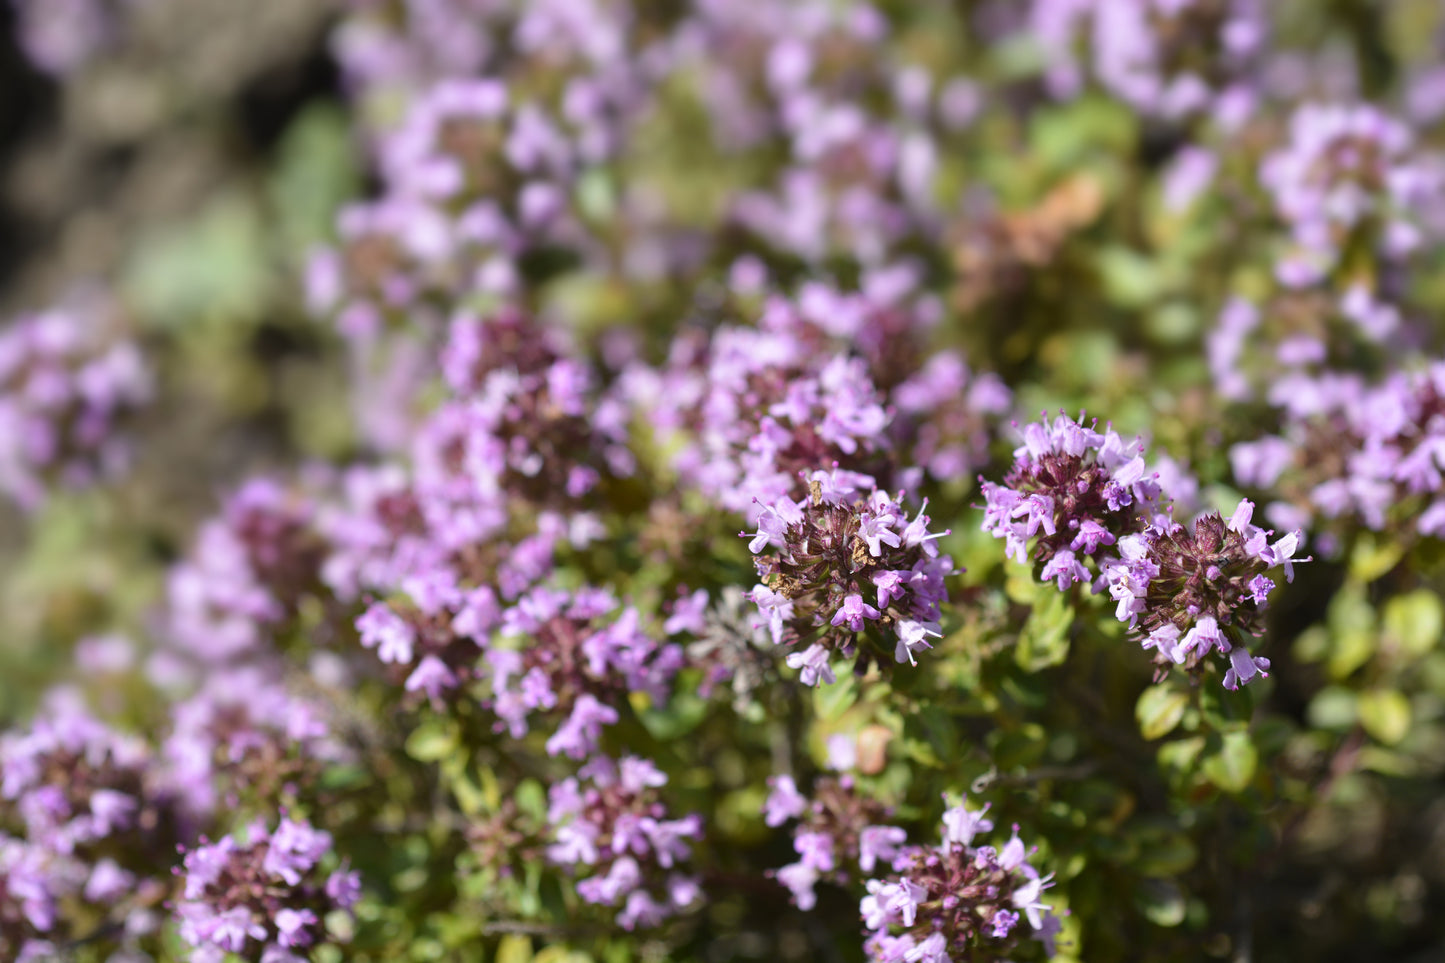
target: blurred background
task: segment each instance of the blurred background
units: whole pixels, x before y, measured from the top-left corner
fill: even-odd
[[[114,11],[117,18],[99,35],[58,2],[47,28],[60,39],[29,38],[32,47],[70,58],[52,75],[27,56],[19,6],[0,2],[0,318],[101,297],[121,327],[136,335],[156,374],[158,403],[140,417],[141,456],[130,474],[106,493],[69,493],[32,518],[5,504],[0,516],[0,719],[22,713],[46,677],[69,660],[69,646],[87,632],[118,625],[142,630],[167,564],[185,550],[197,522],[239,478],[309,458],[343,457],[351,448],[342,351],[330,327],[304,316],[299,283],[307,249],[329,237],[337,206],[361,188],[360,152],[352,141],[328,44],[338,10],[325,0],[157,0]]]

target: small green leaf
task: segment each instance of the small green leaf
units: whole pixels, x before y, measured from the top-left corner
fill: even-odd
[[[1378,543],[1372,535],[1364,534],[1358,539],[1351,554],[1349,565],[1349,575],[1351,579],[1363,583],[1369,583],[1380,577],[1395,567],[1404,554],[1404,545],[1397,541],[1388,540]]]
[[[1296,639],[1292,648],[1294,658],[1301,663],[1310,663],[1322,661],[1329,653],[1331,642],[1328,630],[1320,625],[1315,625],[1300,633]]]
[[[1417,657],[1423,656],[1437,644],[1445,627],[1440,598],[1428,589],[1418,589],[1390,599],[1384,607],[1384,625],[1387,632],[1407,654]]]
[[[531,937],[520,934],[509,934],[501,939],[495,958],[495,963],[530,963],[533,959],[533,950]]]
[[[1047,748],[1046,732],[1038,723],[1029,723],[1017,728],[996,729],[990,734],[987,740],[994,763],[1003,770],[1032,766],[1038,763]],[[957,740],[951,750],[957,752]]]
[[[518,811],[539,821],[544,821],[547,810],[547,804],[546,793],[539,780],[529,778],[521,781],[517,786],[513,794],[513,799],[517,807]]]
[[[1377,746],[1367,745],[1361,749],[1358,759],[1360,769],[1376,772],[1384,775],[1405,778],[1417,775],[1420,767],[1416,760],[1404,754]]]
[[[1401,741],[1409,731],[1412,715],[1410,702],[1403,693],[1393,689],[1378,689],[1362,693],[1359,698],[1358,708],[1361,724],[1370,735],[1385,745],[1394,745]]]
[[[1097,265],[1109,300],[1127,308],[1142,308],[1159,298],[1165,289],[1166,277],[1158,262],[1143,254],[1122,246],[1110,246],[1098,251]]]
[[[1197,848],[1187,835],[1154,827],[1149,827],[1137,834],[1139,854],[1132,868],[1141,875],[1162,877],[1175,876],[1188,871],[1196,862],[1198,855]]]
[[[1161,767],[1180,773],[1188,772],[1195,764],[1206,745],[1206,739],[1201,735],[1176,740],[1163,744],[1158,751],[1158,760]]]
[[[966,743],[961,740],[955,722],[943,708],[931,705],[922,707],[905,720],[904,732],[905,738],[921,738],[932,750],[934,756],[940,761],[957,758],[961,750],[965,750]]]
[[[1032,605],[1041,593],[1039,583],[1034,579],[1032,568],[1017,562],[1010,560],[1006,563],[1005,592],[1010,601],[1023,605]]]
[[[1377,638],[1372,632],[1352,630],[1336,635],[1328,663],[1328,669],[1332,679],[1343,680],[1368,661],[1375,654]]]
[[[1135,904],[1150,922],[1162,927],[1173,927],[1183,922],[1186,914],[1187,904],[1183,891],[1172,879],[1142,879],[1135,891]]]
[[[1329,686],[1319,691],[1311,701],[1307,709],[1306,718],[1310,725],[1317,728],[1335,731],[1343,731],[1354,725],[1358,719],[1357,697],[1354,692],[1342,686]]]
[[[650,708],[639,713],[639,719],[652,736],[662,741],[668,741],[682,737],[696,728],[705,719],[708,703],[693,693],[679,692],[661,708]]]
[[[1241,792],[1249,785],[1255,774],[1258,758],[1257,751],[1247,732],[1230,732],[1223,736],[1221,750],[1204,760],[1202,768],[1206,777],[1219,788],[1229,792]]]
[[[1190,702],[1189,695],[1164,683],[1146,688],[1136,704],[1136,717],[1140,725],[1141,733],[1147,741],[1161,738],[1174,730],[1181,720]]]
[[[855,704],[858,694],[856,680],[852,673],[846,671],[837,674],[837,682],[831,684],[823,684],[813,688],[813,698],[815,709],[820,719],[830,721],[838,719]]]
[[[1069,650],[1068,634],[1073,621],[1073,612],[1064,593],[1049,593],[1036,606],[1021,631],[1015,658],[1021,667],[1031,672],[1062,663],[1067,657]]]
[[[438,719],[424,721],[406,740],[406,752],[414,759],[421,762],[436,762],[448,756],[457,746],[458,742],[455,728],[445,721]]]
[[[538,952],[534,959],[534,963],[592,963],[592,957],[584,952],[559,946],[549,946]]]

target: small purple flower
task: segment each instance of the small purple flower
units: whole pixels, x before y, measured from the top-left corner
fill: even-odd
[[[773,591],[766,586],[759,584],[752,589],[748,596],[758,605],[760,611],[766,615],[770,634],[774,645],[781,645],[785,624],[793,616],[794,606],[793,602],[781,593]]]
[[[801,910],[808,911],[816,905],[816,895],[814,888],[819,878],[817,869],[801,861],[778,868],[776,875],[777,880],[791,891],[795,905]]]
[[[1101,546],[1107,546],[1115,544],[1116,538],[1107,528],[1091,518],[1084,518],[1080,524],[1078,532],[1070,544],[1070,549],[1074,551],[1082,551],[1088,555],[1096,554]]]
[[[1007,938],[1013,928],[1020,920],[1019,914],[1005,909],[999,909],[989,922],[991,936],[996,939],[1002,939]]]
[[[835,626],[846,624],[848,629],[855,632],[862,631],[865,620],[873,620],[879,618],[880,614],[878,609],[866,603],[861,595],[854,593],[846,596],[838,610],[833,616],[829,623]]]
[[[890,826],[868,826],[860,833],[858,864],[862,872],[872,872],[877,862],[892,860],[906,841],[907,835],[903,829]]]
[[[308,928],[318,923],[316,915],[308,909],[297,910],[289,908],[283,908],[276,913],[275,922],[278,933],[277,941],[281,946],[289,948],[308,947],[313,941],[313,936]]]
[[[903,597],[905,593],[903,588],[912,573],[904,571],[886,570],[872,574],[871,580],[877,588],[877,606],[879,610],[886,610],[892,600]]]
[[[906,659],[911,665],[915,665],[914,652],[920,649],[931,649],[932,645],[927,639],[941,637],[941,629],[937,623],[912,620],[902,620],[896,623],[897,641],[895,652],[895,661],[901,664]]]
[[[1241,645],[1231,650],[1229,654],[1231,668],[1226,672],[1223,682],[1224,687],[1231,690],[1237,689],[1239,685],[1246,684],[1258,675],[1267,677],[1270,661],[1264,658],[1251,656]]]
[[[283,817],[276,831],[272,833],[262,868],[292,886],[298,885],[303,875],[313,868],[319,860],[332,846],[330,833],[313,829],[309,824]]]
[[[764,804],[764,820],[766,825],[776,828],[788,820],[802,815],[807,807],[806,797],[799,793],[793,778],[787,775],[770,777],[771,790]]]
[[[829,664],[829,651],[820,644],[814,644],[804,651],[790,653],[785,660],[788,667],[800,670],[800,681],[806,686],[816,686],[820,681],[830,684],[836,683],[836,678]]]
[[[858,536],[865,541],[872,556],[876,558],[882,555],[882,545],[897,548],[901,543],[900,537],[890,526],[897,520],[890,514],[865,514],[860,519]]]
[[[424,691],[432,702],[438,702],[443,691],[453,688],[458,684],[457,677],[442,660],[431,654],[424,656],[403,685],[406,691]]]
[[[620,719],[615,709],[602,705],[593,695],[585,694],[578,698],[569,717],[546,742],[546,751],[551,755],[565,754],[575,759],[586,758],[596,747],[601,735],[601,726],[614,724]]]
[[[1262,609],[1267,603],[1269,594],[1275,587],[1275,583],[1266,576],[1260,574],[1251,579],[1247,586],[1251,597],[1255,604]]]
[[[978,833],[991,831],[995,825],[986,816],[991,804],[985,804],[981,810],[973,811],[961,803],[957,806],[951,807],[944,812],[943,819],[945,844],[957,844],[967,847]]]
[[[411,626],[401,618],[385,603],[373,603],[358,619],[356,623],[362,645],[368,648],[376,647],[379,659],[386,663],[410,663],[413,657],[415,641],[415,633]]]

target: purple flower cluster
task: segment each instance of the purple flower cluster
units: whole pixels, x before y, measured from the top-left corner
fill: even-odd
[[[22,840],[0,834],[0,951],[9,959],[31,963],[53,958],[56,950],[54,943],[44,938],[55,928],[57,920],[57,900],[68,890],[74,889],[84,878],[84,872],[70,872],[72,865],[56,866],[57,857]]]
[[[269,479],[252,479],[230,496],[219,515],[202,524],[190,555],[170,570],[167,588],[168,641],[186,655],[209,665],[253,658],[263,652],[284,623],[295,617],[302,596],[316,591],[326,545],[315,529],[315,504]]]
[[[153,930],[158,921],[152,909],[164,897],[165,887],[154,877],[173,851],[181,827],[171,794],[160,784],[149,747],[138,738],[117,732],[85,711],[73,693],[55,691],[28,731],[13,731],[0,738],[0,949],[24,958],[46,959],[46,939],[65,941],[85,934],[73,932],[80,905],[93,918],[111,918],[133,937]]]
[[[343,603],[378,594],[354,622],[361,642],[397,673],[407,690],[423,693],[433,702],[452,697],[477,676],[477,661],[490,636],[505,625],[530,624],[525,596],[552,573],[558,552],[584,547],[606,532],[587,506],[598,484],[633,472],[624,406],[595,385],[588,367],[567,351],[557,332],[513,312],[501,312],[485,322],[462,316],[455,320],[440,363],[451,393],[417,430],[410,472],[398,466],[351,469],[341,482],[341,495],[319,508],[317,525],[330,550],[321,567],[321,582]]]
[[[760,509],[781,497],[804,498],[806,473],[830,464],[873,477],[887,487],[915,488],[927,479],[950,482],[986,461],[996,419],[1011,406],[1011,395],[996,376],[972,371],[957,352],[927,353],[928,332],[939,316],[940,304],[918,292],[919,274],[911,265],[903,264],[864,272],[857,292],[818,282],[804,283],[792,297],[768,291],[764,273],[755,278],[757,296],[738,296],[738,314],[757,317],[757,327],[726,326],[709,333],[684,330],[674,339],[668,363],[659,371],[634,364],[622,380],[631,400],[662,428],[677,452],[672,461],[684,481],[715,502],[754,521]],[[760,262],[743,261],[733,274],[762,271]]]
[[[1399,259],[1419,246],[1423,238],[1413,215],[1423,200],[1441,190],[1441,171],[1420,157],[1408,126],[1371,105],[1307,104],[1296,109],[1290,122],[1288,143],[1264,159],[1258,175],[1291,233],[1292,249],[1276,266],[1280,281],[1293,287],[1314,284],[1337,270],[1348,247],[1362,244],[1388,258]]]
[[[599,390],[593,370],[566,347],[559,331],[514,311],[501,311],[484,321],[462,315],[454,319],[440,360],[444,376],[456,399],[455,406],[443,406],[432,419],[444,432],[436,448],[456,443],[462,450],[427,452],[433,459],[459,458],[477,488],[498,490],[536,504],[573,510],[604,478],[629,476],[635,468],[628,446],[627,407],[610,392]],[[465,437],[452,441],[451,420],[465,432]]]
[[[135,345],[128,341],[103,342],[95,318],[58,310],[18,318],[0,334],[0,490],[27,510],[42,504],[49,486],[82,487],[119,474],[126,466],[130,450],[118,430],[122,421],[151,397],[151,378]]]
[[[562,780],[549,790],[548,820],[553,841],[546,851],[550,861],[578,873],[577,893],[588,903],[619,908],[616,921],[625,930],[653,927],[699,900],[702,894],[698,881],[680,868],[690,855],[692,841],[702,838],[702,819],[695,814],[672,820],[656,791],[667,783],[667,776],[645,759],[629,756],[616,761],[596,754],[575,777]]]
[[[1228,521],[1215,512],[1204,515],[1190,525],[1174,525],[1163,531],[1155,529],[1122,537],[1117,545],[1118,558],[1103,562],[1105,582],[1117,604],[1116,615],[1141,637],[1144,649],[1152,649],[1161,675],[1171,664],[1192,672],[1214,650],[1230,659],[1222,684],[1231,690],[1267,672],[1270,660],[1249,654],[1242,637],[1263,635],[1262,614],[1275,584],[1264,572],[1281,566],[1288,581],[1293,581],[1294,552],[1300,547],[1302,533],[1290,533],[1270,544],[1267,532],[1252,525],[1253,503],[1243,499]]]
[[[1306,526],[1312,518],[1351,520],[1377,532],[1393,525],[1425,535],[1445,536],[1445,500],[1440,497],[1445,460],[1445,366],[1438,362],[1414,374],[1396,373],[1373,387],[1357,376],[1339,374],[1291,378],[1273,397],[1284,407],[1284,433],[1234,445],[1230,453],[1235,478],[1242,484],[1285,496],[1268,506],[1271,518],[1281,523]]]
[[[933,963],[1001,957],[1018,944],[1023,919],[1052,956],[1052,938],[1060,925],[1042,895],[1051,885],[1052,874],[1041,876],[1028,861],[1030,854],[1018,836],[1018,826],[1002,849],[973,843],[977,836],[994,828],[986,810],[972,811],[961,803],[943,813],[943,844],[930,847],[910,846],[902,849],[891,863],[895,875],[866,881],[868,895],[861,901],[860,912],[870,935],[865,945],[870,959],[882,963]]]
[[[336,314],[343,333],[366,342],[377,338],[389,324],[405,325],[418,313],[440,320],[446,313],[442,306],[470,293],[495,296],[514,294],[522,278],[520,262],[530,251],[546,246],[581,249],[588,239],[570,205],[580,160],[577,145],[546,110],[515,95],[504,81],[492,79],[443,81],[417,98],[400,127],[383,135],[378,154],[386,189],[379,199],[349,207],[338,219],[341,248],[320,252],[309,267],[308,286],[313,311]]]
[[[1024,444],[1015,450],[1013,465],[1002,484],[982,481],[985,502],[982,529],[1005,541],[1005,555],[1022,563],[1032,560],[1042,565],[1041,578],[1056,582],[1061,590],[1077,583],[1091,583],[1096,579],[1101,559],[1109,557],[1120,538],[1146,530],[1166,530],[1171,525],[1164,494],[1155,474],[1147,470],[1142,439],[1127,443],[1110,428],[1101,433],[1080,419],[1076,422],[1061,413],[1051,424],[1047,418],[1023,427]]]
[[[298,963],[309,958],[312,947],[327,940],[324,918],[333,911],[349,911],[360,896],[358,875],[343,868],[324,875],[320,866],[333,847],[330,835],[283,813],[274,832],[263,822],[255,822],[242,834],[225,836],[215,843],[204,843],[184,853],[182,898],[174,905],[181,938],[193,948],[191,959],[205,963],[218,963],[231,953],[269,963]]]
[[[544,712],[562,719],[546,743],[547,753],[585,760],[597,751],[603,728],[620,720],[615,705],[632,693],[644,693],[656,704],[666,703],[673,677],[684,662],[681,645],[658,642],[643,628],[638,610],[630,606],[618,611],[619,602],[606,590],[583,589],[572,592],[542,587],[527,593],[503,614],[498,641],[487,647],[486,660],[491,670],[491,707],[499,719],[497,727],[518,739],[527,733],[531,714]]]
[[[209,815],[221,805],[234,809],[242,798],[273,806],[285,795],[294,795],[300,787],[314,782],[325,762],[341,760],[345,752],[332,736],[323,707],[290,692],[265,669],[253,665],[214,670],[197,693],[171,708],[172,730],[162,745],[167,783],[192,814]]]
[[[1127,445],[1111,430],[1101,433],[1063,416],[1024,427],[1025,444],[1016,450],[1014,466],[1002,485],[985,482],[985,530],[1006,541],[1008,554],[1023,563],[1031,558],[1041,565],[1040,576],[1063,590],[1077,583],[1089,584],[1096,593],[1107,590],[1116,603],[1116,616],[1140,637],[1143,647],[1152,650],[1161,674],[1171,666],[1200,671],[1204,657],[1216,650],[1230,659],[1222,684],[1232,689],[1266,672],[1270,661],[1251,655],[1244,646],[1243,636],[1258,637],[1263,631],[1261,616],[1275,583],[1264,573],[1278,566],[1292,582],[1294,553],[1302,547],[1303,533],[1294,531],[1270,543],[1271,533],[1252,525],[1254,503],[1244,500],[1227,521],[1217,513],[1204,514],[1188,526],[1175,522],[1166,510],[1167,498],[1157,474],[1146,477],[1142,440]]]
[[[730,206],[732,219],[766,247],[813,264],[841,254],[871,267],[889,262],[910,239],[940,240],[942,222],[933,199],[944,137],[969,122],[977,107],[977,91],[965,78],[940,78],[926,65],[883,55],[892,31],[887,17],[874,4],[742,0],[698,3],[693,16],[676,29],[670,49],[672,71],[698,87],[709,111],[716,147],[728,153],[750,151],[772,142],[780,145],[788,160],[769,181],[739,195]]]
[[[66,855],[93,848],[107,838],[136,828],[146,806],[154,799],[150,782],[151,751],[144,741],[115,731],[86,712],[75,699],[58,692],[52,698],[48,711],[35,719],[29,731],[7,733],[0,741],[0,794],[7,817],[15,817],[29,842],[44,849]]]
[[[786,658],[806,686],[837,681],[830,663],[836,657],[858,658],[856,671],[865,673],[870,663],[888,664],[878,654],[891,648],[895,662],[916,664],[916,651],[932,648],[929,639],[940,637],[940,605],[946,597],[945,578],[955,573],[951,557],[940,555],[934,540],[944,533],[929,532],[926,503],[911,518],[899,500],[869,485],[872,480],[838,469],[812,472],[808,495],[801,503],[784,496],[762,510],[750,543],[760,581],[751,593],[775,643],[798,647]],[[890,630],[887,642],[879,643],[875,631]]]
[[[1090,74],[1110,93],[1142,113],[1167,120],[1181,120],[1199,116],[1212,117],[1227,127],[1236,127],[1250,115],[1257,95],[1251,82],[1254,64],[1269,31],[1264,4],[1255,0],[1034,0],[1030,8],[1029,32],[1043,50],[1048,62],[1047,82],[1055,96],[1076,96]],[[1080,43],[1088,50],[1080,57]]]
[[[560,91],[551,90],[567,120],[580,126],[579,141],[587,155],[603,155],[617,140],[618,106],[630,106],[643,72],[657,61],[658,52],[640,47],[631,5],[591,0],[432,0],[398,7],[383,0],[356,0],[333,38],[333,51],[364,117],[384,128],[398,101],[405,103],[422,96],[438,82],[460,77],[509,76],[530,89],[549,88],[560,79]]]
[[[859,874],[871,874],[879,864],[887,865],[898,853],[907,836],[903,829],[884,823],[892,815],[886,807],[858,791],[852,775],[820,778],[815,784],[811,801],[800,793],[792,776],[770,777],[770,793],[763,806],[766,825],[777,827],[791,819],[799,820],[793,831],[793,842],[799,860],[778,869],[774,875],[791,892],[793,901],[802,910],[811,910],[816,904],[815,885],[822,880],[845,886]]]
[[[716,332],[701,358],[679,361],[654,389],[658,401],[673,408],[671,427],[686,428],[693,440],[680,451],[676,464],[683,477],[731,511],[756,515],[755,503],[765,504],[800,492],[800,472],[821,465],[865,466],[876,451],[886,443],[883,432],[890,418],[862,360],[836,354],[820,365],[811,346],[793,330],[766,325],[757,329],[731,328]]]
[[[441,363],[452,393],[419,427],[411,449],[411,474],[399,467],[355,468],[344,481],[341,504],[328,507],[322,527],[334,549],[322,572],[326,583],[342,597],[353,597],[361,590],[389,591],[450,580],[460,585],[494,583],[503,598],[513,599],[547,572],[559,541],[583,546],[603,533],[596,517],[586,511],[585,498],[603,478],[629,475],[635,466],[627,448],[626,407],[596,385],[588,365],[563,350],[560,338],[546,325],[505,310],[482,322],[465,315],[454,320]],[[512,551],[502,558],[480,547],[504,534]]]

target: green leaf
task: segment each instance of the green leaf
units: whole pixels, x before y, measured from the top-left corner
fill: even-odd
[[[518,811],[540,822],[544,822],[548,806],[546,792],[537,779],[528,778],[521,781],[517,786],[513,794],[513,798]]]
[[[1293,658],[1302,663],[1312,663],[1321,661],[1328,655],[1331,645],[1330,634],[1324,626],[1315,625],[1300,633],[1297,637],[1292,648]]]
[[[1402,692],[1392,689],[1376,689],[1360,694],[1358,705],[1360,722],[1369,734],[1386,745],[1394,745],[1401,741],[1409,731],[1412,715],[1410,702]]]
[[[520,934],[509,934],[501,939],[495,958],[495,963],[530,963],[533,959],[533,950],[531,937]]]
[[[1434,592],[1422,588],[1390,599],[1385,605],[1383,618],[1386,631],[1408,655],[1419,657],[1430,651],[1439,641],[1445,624],[1440,599]]]
[[[1037,723],[1028,723],[1020,727],[1007,729],[999,728],[990,733],[987,742],[995,764],[1001,769],[1008,770],[1037,764],[1047,748],[1046,731]],[[957,741],[952,748],[956,751]],[[945,755],[950,750],[944,748]]]
[[[1329,686],[1319,691],[1311,701],[1307,709],[1306,718],[1310,725],[1317,728],[1334,731],[1343,731],[1353,726],[1358,719],[1357,695],[1352,691],[1342,686]]]
[[[1416,760],[1404,754],[1377,746],[1367,745],[1361,749],[1358,759],[1359,769],[1376,772],[1383,775],[1404,778],[1418,775],[1420,767]]]
[[[832,721],[838,719],[854,705],[859,695],[856,680],[852,672],[846,671],[837,674],[839,680],[831,685],[825,684],[813,687],[813,698],[815,710],[820,718],[825,721]]]
[[[407,755],[420,762],[436,762],[448,756],[458,745],[457,733],[452,725],[442,719],[428,719],[412,732],[406,742]]]
[[[1142,879],[1135,890],[1135,903],[1138,908],[1149,921],[1161,927],[1173,927],[1183,922],[1186,914],[1187,904],[1183,891],[1177,883],[1168,879]]]
[[[1197,848],[1186,834],[1157,827],[1146,827],[1137,834],[1138,854],[1132,868],[1141,875],[1163,877],[1180,875],[1192,868],[1198,857]]]
[[[592,963],[592,957],[584,952],[558,946],[549,946],[538,952],[534,959],[534,963]]]
[[[1106,293],[1110,300],[1125,308],[1142,308],[1159,298],[1164,291],[1167,280],[1158,262],[1143,254],[1122,246],[1110,246],[1099,251],[1097,263]]]
[[[1032,672],[1062,663],[1067,657],[1069,650],[1068,633],[1073,621],[1073,611],[1064,593],[1050,592],[1035,608],[1022,629],[1016,651],[1016,660],[1021,667]]]
[[[267,184],[270,205],[280,228],[279,232],[292,253],[299,254],[329,238],[333,230],[337,210],[357,193],[359,177],[356,167],[353,137],[343,113],[330,106],[313,106],[304,110],[288,127],[278,147],[276,162]]]
[[[965,750],[966,744],[961,740],[956,726],[951,716],[941,706],[925,705],[905,720],[904,733],[905,738],[921,738],[932,750],[933,754],[940,762],[958,758],[961,750]]]
[[[1205,759],[1202,769],[1206,777],[1220,789],[1234,793],[1243,791],[1252,781],[1257,767],[1258,757],[1257,751],[1247,732],[1229,732],[1223,736],[1221,750]]]
[[[1174,730],[1182,719],[1190,701],[1188,694],[1165,683],[1145,688],[1136,705],[1136,717],[1140,725],[1141,733],[1147,741],[1161,738]]]
[[[1193,736],[1166,743],[1160,746],[1157,757],[1160,766],[1167,770],[1171,770],[1177,775],[1181,775],[1193,769],[1206,744],[1205,736]]]
[[[1328,671],[1332,678],[1342,681],[1376,654],[1378,640],[1375,611],[1366,598],[1363,586],[1346,584],[1329,603],[1328,622],[1332,637],[1332,644],[1327,663]]]
[[[215,198],[193,219],[132,244],[122,283],[127,296],[144,324],[161,327],[176,326],[200,320],[250,318],[265,307],[268,266],[265,229],[252,198],[235,191]]]
[[[1349,575],[1352,580],[1364,583],[1369,583],[1382,576],[1397,565],[1404,553],[1404,545],[1398,541],[1388,540],[1377,543],[1373,535],[1365,534],[1360,536],[1355,545],[1349,561]]]
[[[1023,605],[1032,605],[1041,593],[1039,583],[1034,579],[1032,567],[1011,560],[1006,561],[1005,592],[1010,601]],[[991,551],[997,551],[996,546],[990,546]]]
[[[639,713],[639,719],[647,730],[657,739],[665,741],[681,738],[696,728],[706,716],[708,703],[693,693],[679,692],[661,708],[650,708]]]
[[[1352,630],[1336,636],[1328,662],[1328,670],[1332,678],[1340,680],[1345,679],[1366,662],[1375,654],[1377,638],[1372,632]]]

